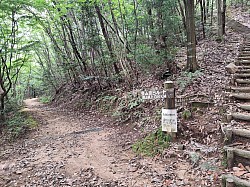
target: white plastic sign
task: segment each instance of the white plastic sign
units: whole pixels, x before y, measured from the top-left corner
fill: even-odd
[[[167,132],[177,132],[177,110],[175,109],[162,109],[162,131]]]

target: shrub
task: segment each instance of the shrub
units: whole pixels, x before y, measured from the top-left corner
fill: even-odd
[[[169,145],[169,143],[171,138],[170,136],[165,134],[161,129],[158,129],[157,131],[148,135],[143,139],[138,141],[133,144],[132,149],[136,154],[140,154],[144,156],[154,156],[158,154],[161,154]]]

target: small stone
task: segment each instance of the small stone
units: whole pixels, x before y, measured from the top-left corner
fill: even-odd
[[[13,172],[18,175],[22,174],[22,171],[20,170],[16,170],[18,171]]]
[[[131,172],[136,172],[138,169],[138,167],[130,167],[129,170]]]
[[[172,158],[177,157],[177,154],[173,151],[169,151],[166,153],[166,157]]]
[[[238,68],[234,63],[231,63],[229,64],[225,67],[228,73],[233,74],[237,72]]]
[[[185,185],[184,181],[180,180],[177,180],[176,183],[177,186],[180,186]]]
[[[162,182],[162,177],[161,179],[158,175],[157,177],[154,177],[151,182],[152,183],[158,183]]]
[[[177,149],[180,150],[184,150],[185,149],[185,145],[181,144],[179,145],[177,145]]]

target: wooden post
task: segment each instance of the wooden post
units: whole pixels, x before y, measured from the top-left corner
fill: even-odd
[[[230,178],[227,178],[226,181],[226,187],[234,187],[234,180]]]
[[[228,128],[228,130],[226,127],[225,132],[225,138],[226,138],[224,143],[226,144],[224,145],[227,145],[231,143],[232,141],[233,132],[232,129]]]
[[[232,115],[233,114],[227,114],[226,116],[227,122],[231,122],[232,118],[233,118]]]
[[[226,150],[227,154],[227,166],[228,168],[232,168],[234,163],[234,152],[233,148],[229,148]]]
[[[167,81],[165,82],[164,83],[164,89],[167,93],[167,97],[165,101],[165,105],[166,109],[175,109],[175,90],[173,81]],[[169,132],[169,133],[172,138],[176,138],[176,132]]]
[[[174,85],[173,81],[168,81],[164,82],[164,89],[165,89],[167,93],[172,93],[173,91],[173,96],[167,97],[166,100],[166,104],[165,102],[166,108],[167,109],[175,109],[175,92]]]

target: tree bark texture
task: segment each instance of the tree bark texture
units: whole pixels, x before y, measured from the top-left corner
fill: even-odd
[[[186,69],[191,72],[195,72],[198,68],[198,65],[196,59],[196,43],[195,24],[195,19],[194,14],[195,16],[194,7],[194,0],[184,0],[185,6],[186,15],[187,35],[187,64]]]

